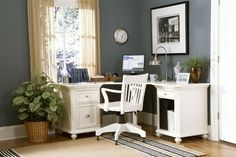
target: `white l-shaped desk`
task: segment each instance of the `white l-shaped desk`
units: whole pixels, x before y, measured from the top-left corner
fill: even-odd
[[[203,138],[206,138],[208,133],[207,108],[207,90],[209,86],[209,83],[183,84],[177,84],[174,82],[148,82],[148,84],[156,87],[157,100],[157,104],[152,104],[157,106],[157,126],[156,135],[158,136],[162,134],[170,136],[175,137],[176,143],[180,143],[183,137],[193,136],[198,135],[203,135]],[[64,119],[58,126],[58,130],[59,129],[66,132],[71,134],[71,138],[75,139],[79,133],[91,132],[95,130],[100,127],[100,112],[97,106],[98,103],[100,103],[100,89],[102,85],[120,85],[122,82],[108,82],[94,83],[90,83],[77,83],[61,84],[61,92],[65,102],[66,117]],[[163,125],[163,122],[168,124],[168,114],[166,113],[169,109],[173,111],[174,117],[172,120],[173,126],[170,131],[167,126],[169,124]],[[166,107],[166,110],[161,109]]]

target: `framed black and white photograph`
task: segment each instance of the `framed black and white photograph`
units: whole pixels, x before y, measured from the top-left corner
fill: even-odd
[[[177,77],[176,83],[181,84],[188,84],[189,82],[190,73],[179,73],[178,72]]]
[[[168,55],[169,54],[188,54],[188,2],[182,2],[180,3],[172,4],[170,5],[153,8],[151,8],[151,12],[152,42],[152,54],[164,54],[166,53],[162,51],[158,51],[158,47],[163,46],[166,50]]]

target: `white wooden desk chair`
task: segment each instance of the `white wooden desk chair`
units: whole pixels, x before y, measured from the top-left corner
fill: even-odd
[[[143,102],[145,93],[148,74],[143,74],[141,75],[124,75],[123,77],[122,86],[121,90],[116,90],[104,88],[101,89],[103,97],[104,97],[104,103],[98,105],[100,109],[102,109],[105,111],[114,111],[119,113],[119,122],[97,129],[96,132],[97,139],[99,140],[99,136],[103,133],[108,132],[115,132],[115,142],[116,146],[118,143],[118,139],[119,135],[123,132],[129,132],[139,134],[144,140],[146,136],[146,132],[139,127],[137,125],[137,111],[142,111],[143,109]],[[125,112],[131,112],[135,113],[133,119],[133,123],[134,124],[121,122],[122,117],[123,117]],[[120,101],[110,102],[108,97],[107,92],[117,93],[121,94],[121,99]]]

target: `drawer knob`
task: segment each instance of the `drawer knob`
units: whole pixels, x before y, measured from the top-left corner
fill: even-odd
[[[164,93],[164,95],[167,95],[167,93]]]
[[[87,98],[90,96],[86,95],[86,99]]]
[[[86,113],[85,118],[89,118],[90,116],[91,115],[87,114]]]

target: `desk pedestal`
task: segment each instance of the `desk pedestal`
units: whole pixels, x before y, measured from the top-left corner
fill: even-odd
[[[173,83],[168,84],[168,83],[159,84],[155,85],[157,90],[157,123],[158,121],[156,133],[158,136],[162,134],[170,136],[175,137],[176,143],[180,143],[183,140],[180,138],[185,137],[199,135],[203,135],[204,138],[206,138],[208,133],[207,114],[207,89],[210,84],[194,84],[180,85]]]

